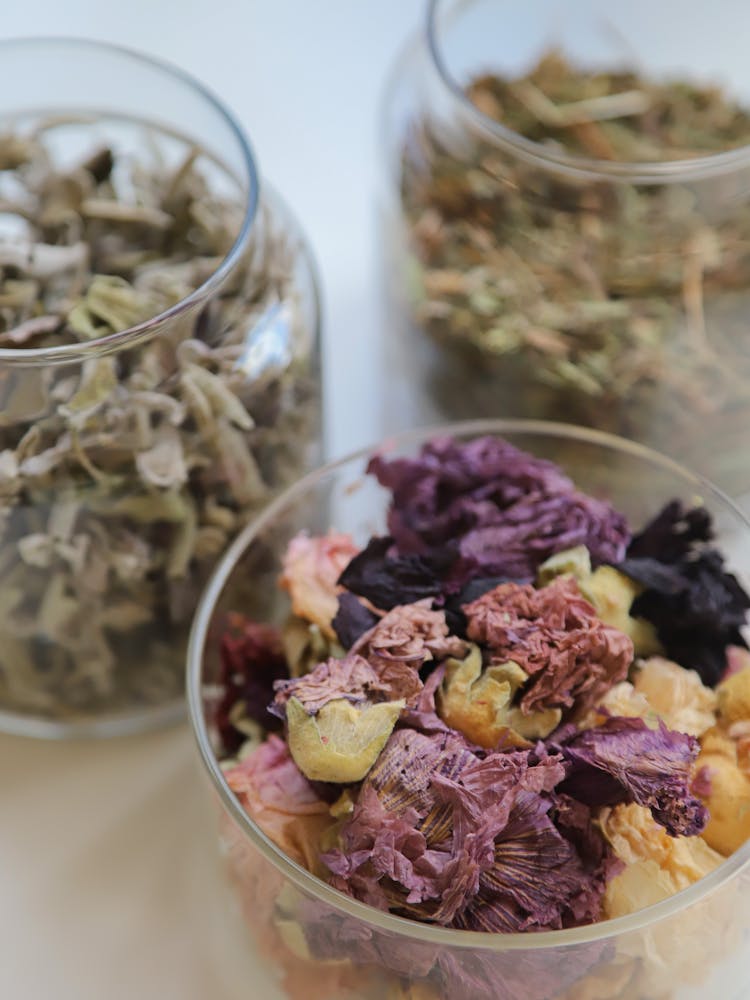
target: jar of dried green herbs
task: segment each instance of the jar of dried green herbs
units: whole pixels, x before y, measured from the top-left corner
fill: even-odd
[[[750,490],[750,78],[744,42],[750,23],[750,7],[730,0],[720,17],[715,4],[660,4],[639,0],[617,6],[573,0],[431,0],[423,33],[406,49],[393,74],[384,105],[387,167],[384,237],[391,304],[387,420],[391,429],[420,419],[510,416],[577,422],[639,439],[678,457],[739,496]]]
[[[235,534],[279,490],[320,457],[319,302],[312,263],[298,226],[278,196],[259,180],[246,137],[226,109],[198,84],[177,71],[124,49],[73,40],[25,40],[0,43],[0,729],[43,736],[119,733],[164,724],[182,713],[184,656],[189,624],[207,574]]]

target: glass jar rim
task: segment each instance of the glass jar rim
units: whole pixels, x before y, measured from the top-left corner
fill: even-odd
[[[459,80],[452,74],[439,37],[439,20],[444,14],[442,7],[453,0],[428,0],[426,18],[424,24],[424,36],[431,63],[441,83],[450,95],[459,110],[484,137],[542,167],[552,168],[582,179],[656,185],[661,184],[695,182],[750,166],[750,144],[717,153],[667,161],[612,161],[559,152],[539,142],[527,138],[485,114],[469,97]]]
[[[196,289],[169,308],[144,321],[124,329],[84,342],[73,341],[47,348],[0,348],[0,365],[31,367],[81,362],[93,356],[102,356],[133,347],[155,336],[161,328],[207,300],[232,271],[247,246],[258,206],[260,179],[250,141],[237,119],[224,102],[190,73],[167,61],[120,44],[73,36],[40,35],[0,39],[0,59],[4,51],[40,46],[56,46],[60,51],[86,49],[128,58],[173,79],[209,106],[228,128],[237,144],[242,160],[247,191],[242,208],[242,222],[233,244],[214,271]]]
[[[303,892],[349,916],[385,932],[439,946],[454,948],[479,948],[496,952],[555,948],[599,941],[645,928],[690,907],[750,866],[750,840],[726,859],[716,869],[687,888],[635,913],[580,927],[527,933],[502,934],[446,928],[411,920],[378,910],[338,891],[289,858],[251,819],[229,788],[211,745],[202,705],[202,674],[203,653],[216,603],[236,565],[250,544],[266,530],[286,507],[302,498],[308,490],[354,461],[363,463],[381,446],[419,443],[437,435],[519,434],[544,435],[599,446],[646,461],[679,477],[697,490],[710,495],[733,514],[746,531],[750,532],[750,521],[728,496],[701,475],[693,473],[672,459],[638,443],[608,433],[574,425],[537,420],[490,419],[419,428],[388,436],[383,442],[356,450],[311,472],[281,494],[236,537],[215,570],[200,599],[189,637],[186,673],[187,697],[192,733],[214,789],[227,813],[262,856]]]

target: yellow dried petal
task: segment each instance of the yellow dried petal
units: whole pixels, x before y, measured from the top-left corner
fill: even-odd
[[[537,571],[537,582],[539,586],[544,586],[557,577],[563,575],[572,575],[579,581],[587,579],[592,574],[589,551],[585,545],[579,545],[555,554],[540,565]]]
[[[631,803],[603,810],[599,818],[600,827],[617,857],[625,863],[626,868],[608,883],[605,898],[605,913],[611,918],[633,912],[659,901],[687,887],[718,867],[725,859],[708,845],[703,837],[672,837],[655,821],[647,808]]]
[[[490,670],[483,672],[481,651],[477,645],[472,645],[469,655],[462,660],[450,658],[446,661],[446,672],[437,697],[438,714],[451,727],[463,733],[473,742],[483,747],[492,748],[508,733],[507,709],[515,689],[512,683],[512,673],[502,671],[493,676]],[[526,673],[514,664],[522,676],[521,682],[526,679]]]
[[[723,721],[729,724],[736,722],[750,719],[750,666],[734,674],[721,683],[716,690],[718,698],[718,709]]]
[[[517,708],[512,708],[508,715],[508,721],[513,732],[528,740],[533,740],[545,738],[559,725],[562,718],[562,710],[558,708],[552,708],[525,715]]]
[[[518,689],[529,677],[517,663],[493,664],[483,669],[481,649],[473,644],[469,653],[463,660],[452,658],[446,660],[446,673],[437,695],[438,713],[447,724],[460,732],[477,745],[490,749],[496,747],[502,742],[523,746],[528,738],[536,738],[547,735],[560,723],[561,711],[556,709],[524,715],[516,708],[511,708],[511,703]]]
[[[643,662],[633,680],[635,691],[644,696],[651,707],[670,729],[699,737],[714,725],[717,700],[716,693],[703,684],[697,672],[686,669],[662,657],[654,656]]]
[[[659,652],[661,648],[653,625],[643,619],[633,618],[630,614],[630,609],[634,600],[642,590],[641,586],[611,566],[601,566],[589,576],[578,581],[582,595],[595,607],[598,616],[604,623],[616,628],[630,637],[633,642],[635,655],[646,656]]]
[[[287,703],[288,746],[295,762],[307,779],[339,783],[349,783],[361,780],[372,767],[388,739],[405,704],[404,700],[385,702],[360,708],[343,699],[336,699],[327,703],[313,716],[308,715],[300,701],[292,696]]]
[[[705,841],[719,853],[728,856],[750,839],[750,780],[737,763],[736,748],[731,740],[722,740],[718,736],[711,739],[710,744],[715,750],[703,749],[696,762],[696,773],[704,773],[708,782],[708,794],[700,796],[709,810],[709,822],[703,834]]]

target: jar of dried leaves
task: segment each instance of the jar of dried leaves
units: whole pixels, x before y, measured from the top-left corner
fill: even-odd
[[[750,117],[743,38],[750,7],[732,2],[732,17],[719,18],[712,6],[690,3],[679,9],[642,0],[614,6],[570,0],[431,0],[423,33],[405,52],[393,74],[384,105],[387,173],[383,230],[391,306],[387,416],[388,429],[426,419],[513,415],[581,423],[640,439],[688,462],[737,495],[750,491]]]
[[[296,223],[276,194],[260,183],[246,138],[229,113],[196,82],[159,63],[119,48],[70,40],[26,40],[0,44],[0,725],[0,729],[46,736],[92,733],[105,735],[164,724],[182,712],[184,652],[190,620],[206,576],[237,530],[279,490],[320,457],[318,301],[312,262]]]

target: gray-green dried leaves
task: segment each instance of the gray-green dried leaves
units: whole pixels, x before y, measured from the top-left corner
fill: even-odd
[[[0,366],[0,570],[4,579],[0,604],[0,707],[60,719],[73,715],[135,710],[180,696],[186,631],[206,575],[233,535],[278,488],[295,479],[316,454],[319,422],[314,330],[306,322],[295,277],[301,248],[282,229],[273,203],[262,203],[247,251],[207,305],[180,315],[141,345],[74,364],[40,367]],[[144,322],[174,306],[206,281],[231,249],[241,221],[241,206],[211,186],[216,166],[201,149],[184,144],[182,159],[172,168],[162,156],[124,157],[105,147],[74,168],[58,169],[42,126],[36,133],[0,135],[0,201],[4,219],[15,219],[17,234],[0,237],[0,347],[48,348],[78,340],[82,344]],[[283,362],[253,378],[243,363],[250,342],[262,336],[280,303],[284,306]],[[152,148],[178,141],[150,133]]]

